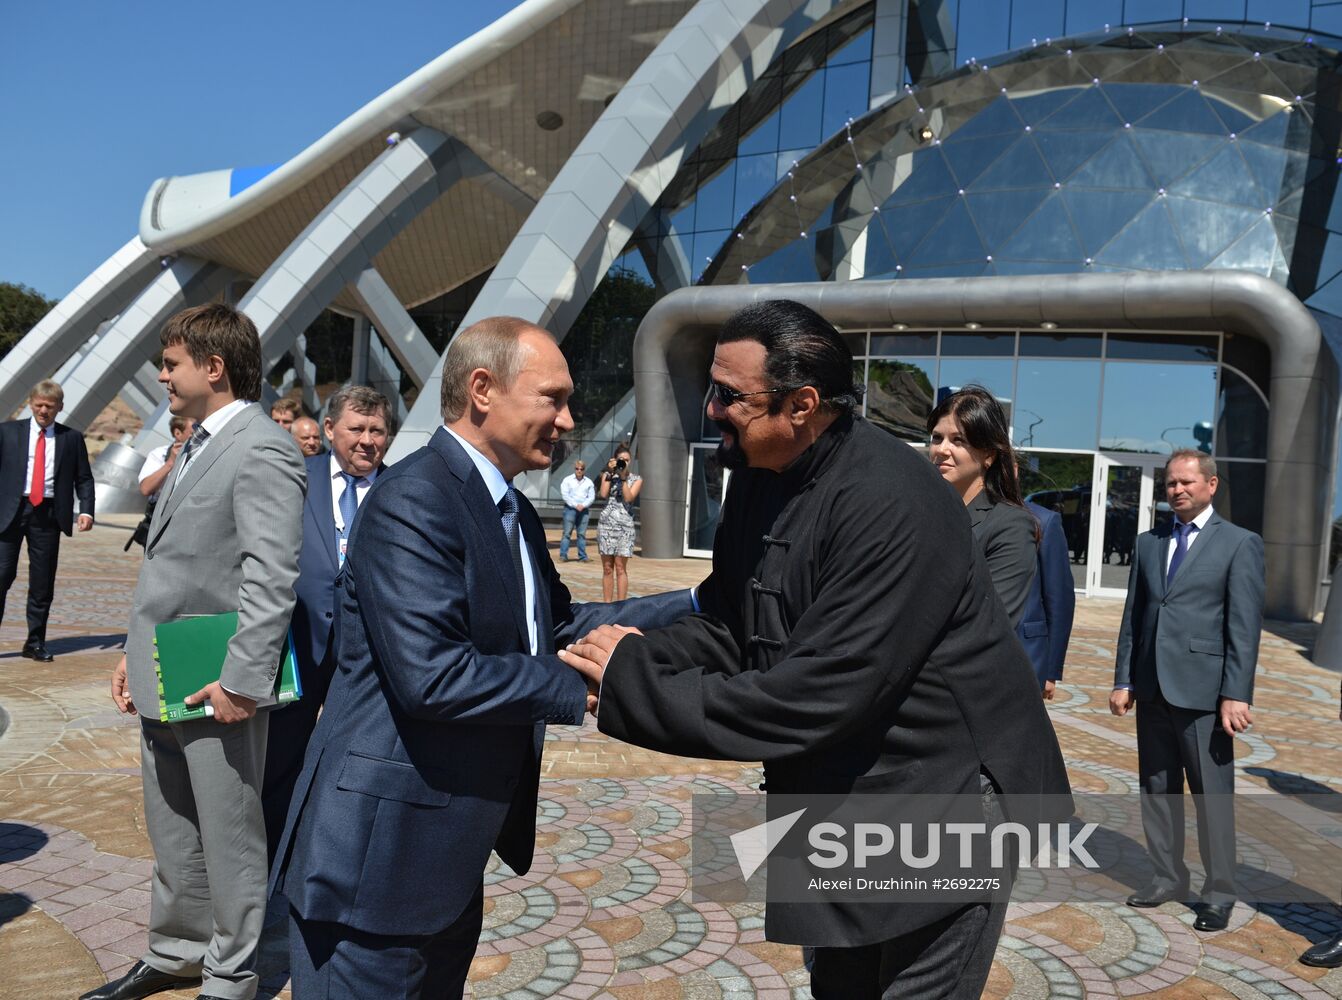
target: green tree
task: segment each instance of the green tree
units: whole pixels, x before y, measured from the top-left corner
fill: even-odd
[[[0,357],[7,353],[17,341],[29,332],[57,303],[23,284],[0,282]]]

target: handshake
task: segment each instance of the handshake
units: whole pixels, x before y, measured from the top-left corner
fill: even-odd
[[[560,659],[579,673],[587,683],[588,691],[586,705],[588,713],[596,715],[598,706],[600,689],[606,666],[617,644],[628,634],[643,635],[639,629],[620,625],[603,625],[587,633],[582,639],[558,650]]]

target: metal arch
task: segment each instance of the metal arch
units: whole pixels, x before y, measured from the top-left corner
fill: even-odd
[[[1267,561],[1267,615],[1278,618],[1304,620],[1315,614],[1325,551],[1318,527],[1329,519],[1326,504],[1337,435],[1338,370],[1308,309],[1282,287],[1259,275],[1237,271],[1188,271],[1157,273],[1096,274],[700,287],[673,292],[657,303],[641,323],[633,346],[641,462],[646,482],[641,498],[644,554],[654,558],[679,556],[685,512],[684,489],[689,443],[697,439],[702,398],[717,330],[732,312],[755,301],[785,297],[811,306],[840,328],[905,323],[912,326],[959,327],[971,322],[988,326],[1029,326],[1051,321],[1059,326],[1200,331],[1228,330],[1265,342],[1272,356],[1263,538]]]
[[[462,328],[490,315],[513,315],[550,328],[561,337],[671,181],[684,158],[788,45],[837,6],[837,0],[699,0],[636,71],[577,147],[519,231],[464,318]],[[442,362],[440,358],[388,455],[392,462],[424,444],[441,422],[438,406]]]

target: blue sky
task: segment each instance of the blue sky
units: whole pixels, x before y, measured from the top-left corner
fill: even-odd
[[[292,156],[359,107],[514,6],[517,0],[280,0],[237,0],[229,4],[166,3],[161,0],[23,0],[5,5],[5,29],[0,34],[0,107],[7,134],[0,151],[0,281],[24,283],[53,298],[60,298],[137,232],[139,208],[151,183],[160,176],[280,162]]]

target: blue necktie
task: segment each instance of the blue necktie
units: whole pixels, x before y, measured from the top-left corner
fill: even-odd
[[[338,540],[339,563],[343,565],[346,553],[346,546],[339,544],[347,540],[358,508],[356,486],[359,478],[341,470],[340,475],[345,482],[345,486],[338,502],[344,529],[338,532]]]
[[[1176,546],[1167,573],[1167,588],[1173,580],[1177,571],[1187,554],[1189,542],[1192,532],[1198,529],[1195,523],[1190,522],[1186,524],[1176,521],[1174,525],[1174,529],[1176,536]]]
[[[510,486],[497,505],[500,514],[502,526],[507,540],[521,598],[525,601],[525,581],[521,554],[517,496],[515,490]]]

